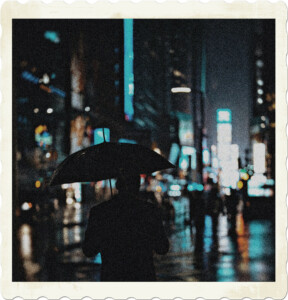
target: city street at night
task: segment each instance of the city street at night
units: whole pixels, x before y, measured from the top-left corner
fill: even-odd
[[[275,281],[274,260],[274,230],[272,221],[263,219],[255,220],[245,223],[241,214],[237,215],[237,236],[228,236],[227,216],[220,216],[217,236],[213,238],[211,218],[206,215],[205,222],[205,230],[201,241],[203,250],[195,250],[196,244],[196,232],[194,226],[184,225],[184,215],[177,216],[178,224],[165,225],[168,234],[170,243],[170,249],[166,256],[155,255],[155,264],[158,281],[215,281],[220,282],[243,281]],[[99,281],[101,259],[99,255],[92,259],[85,258],[81,248],[81,244],[85,230],[86,223],[87,207],[67,205],[64,209],[59,209],[51,220],[41,220],[32,225],[23,224],[20,228],[22,235],[20,247],[28,280],[37,281]],[[49,244],[53,251],[53,257],[50,249],[44,246]]]
[[[19,19],[13,20],[13,119],[12,242],[12,282],[92,282],[97,281],[150,282],[276,282],[276,216],[275,111],[276,107],[275,80],[275,19],[119,19]]]

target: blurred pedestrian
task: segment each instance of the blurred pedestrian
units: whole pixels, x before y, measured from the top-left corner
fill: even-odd
[[[188,190],[188,185],[186,184],[183,188],[181,200],[183,207],[184,221],[184,225],[191,225],[191,217],[190,200],[190,192]]]
[[[227,211],[229,225],[229,229],[228,234],[232,236],[238,235],[237,234],[236,228],[237,222],[238,206],[239,202],[239,198],[235,189],[230,189],[230,195],[226,195],[225,199]]]
[[[208,196],[206,206],[206,211],[209,216],[211,216],[212,222],[212,227],[213,237],[217,237],[218,228],[219,218],[220,213],[224,213],[224,207],[223,202],[219,194],[218,187],[218,185],[212,181],[208,182],[211,186],[210,191],[209,189]]]
[[[205,203],[203,197],[203,192],[197,190],[193,193],[195,201],[194,202],[194,222],[196,230],[196,234],[199,236],[202,236],[204,231],[205,223]]]
[[[124,174],[118,178],[116,185],[119,193],[110,200],[96,206],[91,209],[88,224],[82,249],[85,255],[89,257],[93,257],[100,252],[102,260],[101,273],[101,281],[156,281],[156,276],[154,267],[153,256],[154,251],[159,254],[166,254],[169,249],[169,242],[164,230],[161,217],[161,213],[157,207],[151,203],[143,201],[138,197],[140,184],[140,175],[133,175]]]

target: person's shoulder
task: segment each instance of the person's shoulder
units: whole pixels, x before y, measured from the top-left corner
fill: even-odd
[[[110,204],[109,201],[104,201],[102,202],[98,204],[97,204],[90,209],[90,214],[95,214],[108,208],[109,204]]]

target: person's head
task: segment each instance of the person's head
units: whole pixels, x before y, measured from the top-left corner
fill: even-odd
[[[136,194],[139,192],[140,184],[140,175],[138,174],[120,174],[122,175],[118,177],[116,183],[116,188],[117,188],[119,193],[125,193]]]

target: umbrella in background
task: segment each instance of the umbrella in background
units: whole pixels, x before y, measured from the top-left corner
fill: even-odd
[[[156,171],[176,167],[162,156],[150,149],[140,145],[136,144],[105,142],[103,143],[83,149],[69,156],[57,167],[52,176],[50,183],[52,186],[66,183],[81,182],[91,182],[120,177],[119,176],[124,172],[134,174],[149,174]]]

